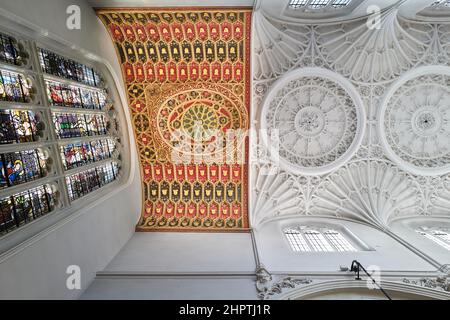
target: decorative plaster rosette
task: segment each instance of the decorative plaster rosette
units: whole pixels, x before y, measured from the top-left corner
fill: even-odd
[[[407,74],[394,84],[385,97],[381,111],[379,128],[382,141],[390,158],[406,170],[419,175],[440,175],[450,172],[450,68],[441,66],[420,67]]]
[[[279,163],[281,167],[295,173],[310,175],[327,173],[341,166],[349,160],[357,150],[362,140],[365,120],[363,105],[360,97],[350,82],[341,76],[328,70],[317,68],[305,68],[289,72],[275,84],[267,96],[264,103],[261,117],[262,137],[265,144],[270,150],[274,162]],[[279,137],[279,147],[274,143],[273,137]]]

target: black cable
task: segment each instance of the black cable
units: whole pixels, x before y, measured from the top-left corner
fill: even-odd
[[[390,296],[387,293],[372,277],[361,264],[357,260],[353,260],[350,269],[350,271],[357,273],[356,280],[361,280],[359,273],[361,268],[365,273],[372,281],[381,291],[389,300],[392,300]],[[356,268],[355,266],[356,264]]]

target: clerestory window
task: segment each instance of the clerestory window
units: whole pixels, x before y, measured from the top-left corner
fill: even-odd
[[[298,252],[352,252],[357,251],[356,247],[339,231],[333,229],[302,226],[284,229],[284,233],[293,251]]]

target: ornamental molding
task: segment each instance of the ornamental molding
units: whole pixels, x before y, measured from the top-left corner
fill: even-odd
[[[450,32],[450,24],[428,21],[414,21],[400,17],[397,5],[380,14],[380,28],[372,28],[368,27],[368,18],[364,17],[348,21],[332,22],[321,24],[312,24],[304,22],[282,21],[261,10],[255,10],[254,15],[254,33],[253,37],[254,57],[253,77],[256,82],[265,81],[279,77],[290,70],[300,67],[316,66],[332,70],[357,83],[366,84],[387,83],[394,80],[414,67],[436,64],[443,65],[449,65],[449,58],[450,50],[448,36]]]
[[[346,291],[356,289],[363,289],[379,291],[368,285],[367,280],[355,280],[352,275],[352,279],[336,277],[332,279],[320,278],[314,279],[310,277],[282,275],[273,275],[268,272],[262,264],[256,269],[256,288],[258,298],[262,300],[281,300],[306,299],[313,295],[317,295],[335,290]],[[386,290],[393,294],[395,299],[395,294],[407,294],[436,299],[448,300],[450,296],[450,278],[448,274],[434,277],[414,278],[405,278],[397,277],[387,280],[382,280],[380,284]]]
[[[312,296],[321,297],[319,295],[334,292],[350,292],[356,289],[366,289],[367,293],[374,292],[379,293],[379,299],[386,299],[378,289],[369,289],[366,280],[357,280],[353,279],[346,279],[318,280],[314,279],[310,285],[300,286],[294,289],[282,293],[272,297],[279,300],[291,300],[308,299]],[[397,299],[397,295],[400,295],[399,299],[405,299],[401,296],[408,295],[413,295],[420,299],[427,298],[442,300],[447,300],[450,298],[450,294],[446,291],[432,287],[420,286],[405,282],[400,278],[396,279],[384,280],[380,283],[384,290],[389,292],[393,299]]]
[[[259,213],[253,217],[252,222],[255,227],[271,220],[281,218],[325,216],[350,220],[366,223],[372,226],[383,229],[390,225],[393,220],[410,216],[426,216],[431,209],[437,213],[445,213],[444,203],[450,195],[450,181],[442,188],[436,185],[437,190],[429,190],[424,193],[424,187],[420,182],[432,185],[433,178],[425,178],[418,181],[409,173],[402,170],[388,160],[362,159],[354,159],[339,169],[324,176],[298,176],[280,170],[277,174],[267,174],[272,169],[276,172],[271,165],[253,166],[252,170],[263,173],[253,175],[252,186],[253,184],[252,210]]]
[[[275,83],[265,98],[261,114],[261,131],[262,139],[267,149],[271,149],[271,155],[276,157],[275,162],[279,160],[280,167],[294,173],[309,175],[320,175],[331,171],[341,166],[351,158],[357,150],[363,138],[365,123],[365,115],[363,103],[359,95],[350,82],[341,76],[328,70],[320,68],[304,68],[289,72]],[[280,141],[274,144],[269,140],[272,134]]]
[[[426,288],[447,292],[450,294],[450,264],[443,264],[438,270],[438,276],[431,278],[430,277],[418,279],[412,279],[404,278],[403,281],[405,283]]]
[[[379,134],[387,155],[402,168],[417,175],[441,175],[450,173],[450,106],[448,102],[450,98],[450,67],[438,66],[427,66],[412,70],[403,76],[389,88],[382,102],[379,118]]]
[[[448,292],[450,293],[450,283],[448,278],[446,277],[439,277],[437,278],[424,278],[417,280],[411,280],[406,278],[402,280],[405,283],[436,290]]]
[[[265,300],[271,299],[289,290],[295,289],[301,286],[311,284],[312,280],[307,278],[287,277],[273,276],[263,267],[265,266],[260,266],[256,271],[256,286],[258,299]]]

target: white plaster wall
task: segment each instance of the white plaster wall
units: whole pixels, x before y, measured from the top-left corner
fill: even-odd
[[[87,207],[75,212],[46,231],[35,236],[27,242],[0,256],[0,299],[16,298],[23,299],[77,298],[93,279],[96,272],[102,270],[134,233],[134,228],[140,213],[141,193],[133,138],[123,142],[131,146],[131,158],[126,157],[124,161],[129,161],[130,177],[123,180],[123,184],[107,187],[100,193],[101,197]],[[74,47],[74,55],[81,54],[90,57],[100,56],[108,67],[112,75],[116,79],[122,102],[126,106],[119,67],[112,43],[105,29],[86,2],[81,0],[0,0],[0,12],[17,22],[21,22],[35,30],[35,39],[42,37],[44,42],[47,33],[49,38]],[[66,267],[74,263],[81,267],[82,290],[67,290],[66,285]],[[82,23],[81,30],[67,30],[66,25],[66,7],[72,4],[80,5]]]
[[[82,295],[81,299],[256,299],[255,274],[256,265],[253,253],[251,237],[249,233],[170,233],[148,232],[146,233],[136,233],[115,258],[111,262],[97,277],[92,284]]]
[[[136,206],[129,205],[133,200],[130,192],[134,187],[128,187],[120,191],[116,190],[97,204],[84,210],[81,215],[51,231],[42,238],[38,239],[18,252],[14,252],[0,260],[0,299],[64,299],[77,298],[90,283],[95,276],[96,272],[102,270],[128,240],[134,229],[136,219],[131,210],[136,210]],[[67,290],[66,285],[66,268],[70,265],[78,265],[81,269],[82,290]]]
[[[385,233],[365,225],[348,221],[331,219],[293,218],[291,219],[276,220],[259,227],[255,234],[258,245],[258,250],[261,262],[269,272],[295,273],[302,272],[337,272],[341,265],[350,267],[352,261],[356,259],[365,266],[376,265],[380,267],[381,271],[433,271],[437,269]],[[367,251],[350,252],[340,253],[293,252],[282,232],[285,227],[313,223],[311,222],[325,223],[343,226],[372,249]]]
[[[423,226],[432,227],[441,227],[450,230],[450,222],[448,218],[442,218],[429,216],[423,217],[420,216],[409,219],[400,220],[393,223],[390,228],[395,234],[434,260],[438,262],[439,265],[450,264],[450,252],[446,249],[421,235],[415,231],[419,227]]]
[[[191,272],[254,272],[256,268],[251,237],[250,233],[174,233],[148,232],[146,233],[136,233],[118,254],[104,270],[106,272]]]
[[[257,299],[255,285],[255,280],[251,277],[233,279],[228,277],[213,277],[200,279],[198,278],[186,278],[182,279],[172,278],[164,278],[156,279],[140,277],[131,279],[121,278],[116,279],[106,278],[96,279],[82,297],[81,299],[143,299],[166,300],[174,299],[181,300],[228,300],[232,299],[241,300],[253,300]]]

